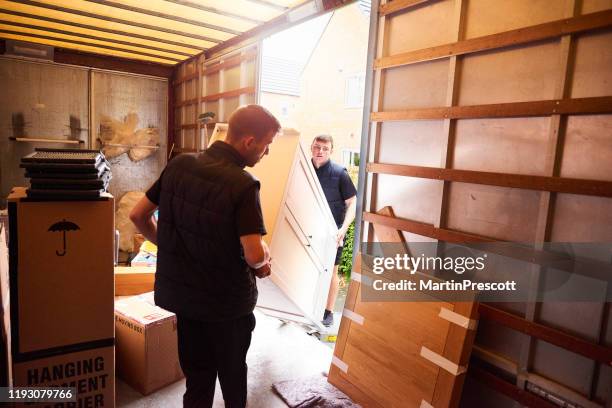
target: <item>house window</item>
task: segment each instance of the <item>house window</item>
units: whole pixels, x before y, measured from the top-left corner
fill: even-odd
[[[359,151],[350,149],[343,149],[342,154],[342,162],[344,167],[349,168],[354,167],[358,167],[360,162],[359,155]]]
[[[360,108],[363,106],[363,102],[365,89],[365,74],[358,74],[356,75],[348,76],[345,81],[345,108]]]

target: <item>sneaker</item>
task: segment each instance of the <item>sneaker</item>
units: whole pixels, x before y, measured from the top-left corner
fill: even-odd
[[[334,322],[333,313],[326,310],[324,313],[324,316],[322,321],[321,322],[323,325],[327,327],[332,326]]]

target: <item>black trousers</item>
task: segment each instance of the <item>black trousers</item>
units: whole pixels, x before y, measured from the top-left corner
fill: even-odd
[[[188,319],[183,316],[177,316],[177,325],[179,360],[186,379],[186,391],[183,398],[183,407],[188,408],[194,407],[201,408],[212,407],[214,398],[216,379],[218,375],[226,408],[242,408],[246,406],[247,394],[247,372],[246,355],[250,345],[252,332],[255,327],[255,316],[251,313],[245,316],[233,320],[220,322],[205,322]]]

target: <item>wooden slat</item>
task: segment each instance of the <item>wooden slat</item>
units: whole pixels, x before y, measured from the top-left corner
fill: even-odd
[[[492,238],[434,227],[433,225],[405,219],[386,216],[367,212],[364,212],[362,216],[363,221],[388,226],[404,231],[448,242],[457,243],[482,242],[496,242],[499,240]]]
[[[456,128],[456,121],[452,119],[444,119],[441,147],[440,167],[447,168],[452,167],[452,160],[454,156]],[[455,106],[458,102],[460,71],[462,60],[456,56],[451,56],[449,62],[447,88],[445,105],[449,107]],[[458,41],[462,39],[465,33],[467,0],[456,0],[454,7],[453,30],[455,33],[454,41]],[[450,182],[444,182],[439,186],[440,194],[439,210],[436,215],[434,223],[435,227],[444,227],[446,223],[450,198],[449,192],[450,186]]]
[[[391,121],[433,119],[460,119],[483,118],[495,118],[541,116],[546,116],[556,114],[585,114],[608,113],[612,112],[612,95],[611,96],[597,97],[566,99],[520,102],[479,105],[421,108],[403,110],[376,112],[372,112],[370,116],[372,121]]]
[[[612,348],[597,344],[556,329],[534,322],[526,320],[523,318],[481,303],[478,310],[482,319],[489,320],[525,334],[532,336],[549,343],[600,362],[607,365],[612,365]]]
[[[215,94],[204,96],[201,99],[202,102],[206,102],[211,101],[239,96],[243,94],[251,94],[255,93],[255,87],[243,87],[245,88],[234,89],[236,90],[227,91]]]
[[[175,146],[176,141],[175,122],[175,98],[175,91],[174,87],[169,85],[167,88],[167,102],[168,100],[167,127],[168,137],[165,154],[167,159],[170,160]],[[170,84],[176,76],[178,72],[178,67],[175,67],[170,78],[169,79]]]
[[[435,168],[430,167],[376,163],[368,163],[367,168],[368,172],[396,175],[438,180],[488,185],[503,187],[555,192],[560,193],[590,195],[605,197],[612,197],[612,181],[608,181],[542,176],[487,172],[466,170]]]
[[[379,8],[379,15],[384,16],[401,11],[402,11],[420,4],[427,2],[432,0],[396,0],[383,4]]]
[[[567,127],[562,125],[566,118],[554,113],[550,118],[548,133],[548,139],[544,159],[544,175],[551,176],[559,176],[562,154],[564,135]],[[561,37],[559,45],[559,59],[557,77],[554,94],[555,98],[563,99],[570,96],[570,88],[572,65],[570,61],[573,46],[571,34]],[[550,235],[552,227],[555,193],[549,192],[543,192],[540,196],[535,236],[535,245],[537,249],[542,249],[545,242],[550,241]],[[533,265],[529,280],[529,297],[525,305],[524,318],[529,321],[536,321],[542,304],[537,301],[537,294],[540,289],[541,281],[541,275],[544,270],[540,265]],[[535,350],[535,339],[529,336],[524,336],[521,340],[522,345],[518,363],[518,372],[516,378],[516,385],[521,388],[525,388],[528,372],[533,363],[533,357]],[[570,0],[565,3],[565,17],[574,17],[579,15],[579,0]]]
[[[195,124],[184,124],[180,126],[180,129],[184,130],[187,129],[196,129],[197,127],[197,125]]]
[[[475,366],[470,366],[468,373],[469,375],[485,385],[509,397],[525,406],[537,408],[558,408],[558,406],[547,401],[526,390],[519,388],[513,384],[506,381],[495,375],[490,373],[482,368]]]
[[[198,98],[192,98],[175,104],[175,108],[177,108],[188,105],[197,104],[198,102]]]
[[[253,50],[249,50],[248,52],[228,58],[221,63],[214,65],[206,66],[204,72],[203,70],[203,75],[209,75],[217,72],[223,69],[225,69],[240,65],[244,61],[250,61],[255,59],[257,55],[257,49]]]
[[[178,85],[184,82],[194,79],[198,77],[198,73],[197,72],[193,72],[195,73],[190,74],[178,79],[173,82],[173,85]],[[186,63],[189,61],[185,61],[182,63]]]
[[[375,60],[375,69],[382,69],[453,56],[517,45],[588,31],[612,26],[612,10],[607,10],[577,17],[569,18],[485,36],[419,50],[412,51],[382,58]]]

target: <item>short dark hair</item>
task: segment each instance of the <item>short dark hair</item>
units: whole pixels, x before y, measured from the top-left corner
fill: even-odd
[[[333,139],[334,138],[330,135],[318,135],[313,139],[313,143],[317,141],[323,142],[326,143],[331,143],[331,145],[332,149],[334,144]]]
[[[277,133],[281,127],[279,121],[275,118],[273,114],[263,107],[255,104],[251,104],[239,108],[232,113],[229,118],[228,123],[227,140],[239,140],[248,135],[252,135],[259,140],[263,138],[271,132]]]

